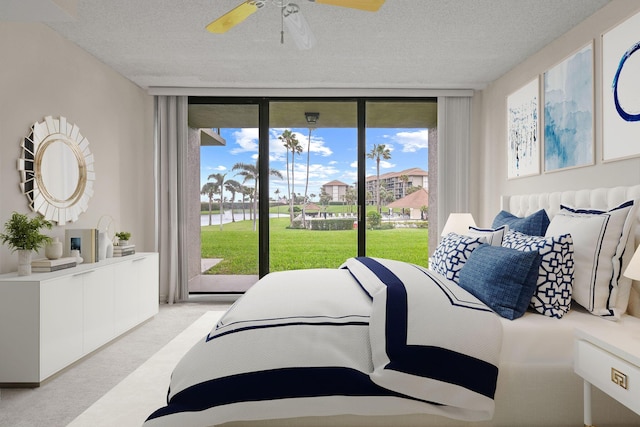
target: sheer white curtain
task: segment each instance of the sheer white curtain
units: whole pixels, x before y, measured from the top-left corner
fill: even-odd
[[[438,159],[437,196],[437,210],[438,232],[436,237],[438,241],[449,214],[453,212],[469,212],[469,183],[471,124],[471,97],[438,97],[438,140],[437,155]]]
[[[157,243],[160,259],[160,285],[161,295],[166,294],[166,301],[170,304],[188,299],[188,281],[186,233],[186,192],[181,191],[186,180],[188,139],[188,126],[187,122],[188,100],[187,96],[156,96],[155,116],[156,172],[156,195],[158,216],[157,221]]]

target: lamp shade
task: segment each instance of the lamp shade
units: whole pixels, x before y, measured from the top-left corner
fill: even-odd
[[[451,213],[448,218],[442,231],[441,236],[444,236],[452,232],[458,234],[465,234],[468,230],[470,226],[476,226],[476,224],[471,213]]]
[[[640,248],[637,248],[629,264],[624,272],[624,276],[625,276],[634,280],[640,280]]]

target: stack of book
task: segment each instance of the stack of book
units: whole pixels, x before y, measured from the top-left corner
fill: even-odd
[[[32,268],[32,272],[50,272],[64,269],[74,267],[77,265],[76,258],[72,257],[65,257],[61,258],[52,260],[44,258],[33,260],[31,264]]]
[[[126,245],[117,245],[113,247],[113,257],[120,257],[135,254],[135,245],[133,244],[130,244]]]

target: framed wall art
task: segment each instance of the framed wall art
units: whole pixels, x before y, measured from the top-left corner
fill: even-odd
[[[537,78],[507,97],[507,113],[508,179],[540,174],[539,115],[539,80]]]
[[[603,161],[626,158],[640,155],[640,78],[640,17],[638,13],[604,34],[602,38],[603,52],[602,69],[603,79]]]
[[[546,172],[594,164],[594,86],[593,43],[590,43],[551,69],[544,73],[544,166]]]

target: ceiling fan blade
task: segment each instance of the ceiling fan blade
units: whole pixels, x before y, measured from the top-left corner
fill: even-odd
[[[311,0],[317,3],[330,5],[335,6],[339,6],[373,12],[377,11],[381,7],[385,0]]]
[[[283,17],[289,33],[300,50],[306,50],[312,48],[316,43],[316,39],[308,23],[302,14],[297,8],[297,5],[294,11],[283,9]]]
[[[256,12],[258,8],[254,2],[246,1],[235,8],[210,23],[206,26],[206,30],[212,33],[225,33],[233,27],[244,21],[247,17]]]

